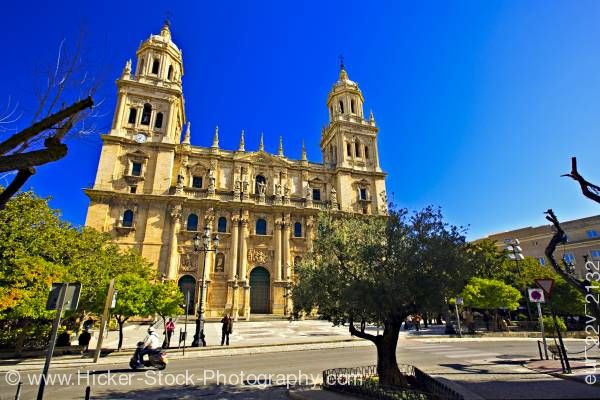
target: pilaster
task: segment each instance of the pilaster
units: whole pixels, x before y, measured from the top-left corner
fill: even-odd
[[[169,280],[173,280],[177,279],[178,269],[179,265],[178,242],[178,234],[180,230],[181,224],[181,220],[182,208],[180,204],[171,206],[170,213],[169,213],[172,220],[171,228],[171,232],[169,264],[167,276]]]

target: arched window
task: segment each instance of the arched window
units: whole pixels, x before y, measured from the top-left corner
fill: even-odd
[[[159,113],[161,112],[157,113],[155,123],[155,128],[162,128],[163,118],[163,113]]]
[[[152,65],[152,74],[158,75],[159,69],[159,59],[155,58]]]
[[[227,219],[224,217],[220,217],[218,220],[218,232],[225,233],[227,232]]]
[[[296,222],[294,225],[294,237],[296,237],[298,238],[302,236],[302,225],[300,222]]]
[[[360,157],[360,144],[357,140],[357,142],[355,142],[355,155],[356,157]]]
[[[261,175],[257,175],[255,179],[255,192],[256,194],[260,194],[260,186],[262,185],[266,185],[266,179],[265,177]]]
[[[347,156],[349,156],[349,158],[352,154],[351,148],[351,144],[348,142],[346,146],[347,150]]]
[[[261,218],[256,221],[256,234],[259,235],[266,235],[267,233],[267,224],[266,220]]]
[[[145,103],[147,104],[144,104],[142,116],[141,120],[141,124],[144,125],[149,125],[152,111],[152,107],[149,103]]]
[[[131,124],[135,124],[137,117],[137,109],[131,106],[128,119],[128,123]]]
[[[366,159],[369,159],[369,148],[370,147],[366,146],[364,148],[364,155]]]
[[[355,111],[355,103],[353,99],[351,101],[351,113],[353,113],[354,115]]]
[[[168,69],[168,73],[167,78],[168,80],[172,80],[173,76],[173,67],[171,64]]]
[[[133,227],[134,212],[132,210],[128,209],[123,213],[122,224],[123,227]]]
[[[190,214],[187,219],[187,231],[197,231],[198,229],[198,216],[195,214]]]
[[[344,106],[343,101],[340,100],[339,103],[340,113],[343,114],[344,112]]]

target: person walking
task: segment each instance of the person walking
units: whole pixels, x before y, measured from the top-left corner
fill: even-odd
[[[417,332],[420,331],[420,326],[422,319],[421,315],[417,313],[413,318],[414,325]]]
[[[168,322],[165,325],[166,338],[165,339],[166,344],[164,347],[169,349],[170,345],[171,338],[175,330],[175,323],[174,323],[172,318],[169,318]]]
[[[221,321],[222,325],[222,338],[221,343],[222,347],[225,343],[228,347],[229,345],[229,335],[232,333],[233,321],[229,316],[230,315],[226,314],[225,315]]]

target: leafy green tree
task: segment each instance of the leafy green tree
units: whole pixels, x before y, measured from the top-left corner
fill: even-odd
[[[348,323],[351,334],[373,342],[377,349],[377,367],[380,383],[387,385],[406,385],[406,381],[399,371],[396,358],[396,350],[400,328],[406,316],[420,310],[421,306],[444,308],[445,298],[457,293],[471,276],[473,269],[470,262],[463,230],[445,223],[439,210],[429,207],[410,216],[406,210],[398,210],[391,206],[388,218],[322,214],[318,217],[317,234],[313,249],[296,268],[297,280],[292,292],[295,310],[309,312],[317,308],[322,315],[336,324]],[[384,327],[383,334],[375,335],[365,331],[367,323],[376,323]]]
[[[131,317],[138,316],[145,316],[150,314],[149,300],[152,295],[152,288],[150,283],[145,279],[134,273],[126,273],[117,277],[115,281],[115,289],[117,292],[117,298],[115,307],[112,311],[113,315],[119,326],[119,333],[118,350],[121,350],[123,342],[123,331],[124,325]],[[107,289],[103,289],[100,299],[106,298]]]
[[[519,290],[498,280],[488,279],[473,277],[461,292],[465,305],[477,308],[492,310],[503,308],[510,310],[514,310],[518,308],[519,304],[519,300],[522,296]]]
[[[164,325],[166,325],[166,318],[170,316],[178,315],[184,311],[181,306],[184,302],[183,294],[175,281],[167,281],[165,282],[160,282],[152,285],[152,294],[149,301],[149,307],[151,312],[160,316]]]

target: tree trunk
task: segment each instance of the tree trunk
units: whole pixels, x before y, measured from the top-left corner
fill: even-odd
[[[376,343],[377,351],[377,370],[380,384],[386,386],[400,386],[407,387],[408,383],[406,379],[401,373],[398,366],[396,355],[396,351],[401,323],[393,322],[386,322],[383,335],[379,337]]]
[[[119,333],[118,350],[119,352],[122,348],[123,340],[123,328],[125,320],[121,320],[120,318],[117,318],[117,320],[119,327]]]

